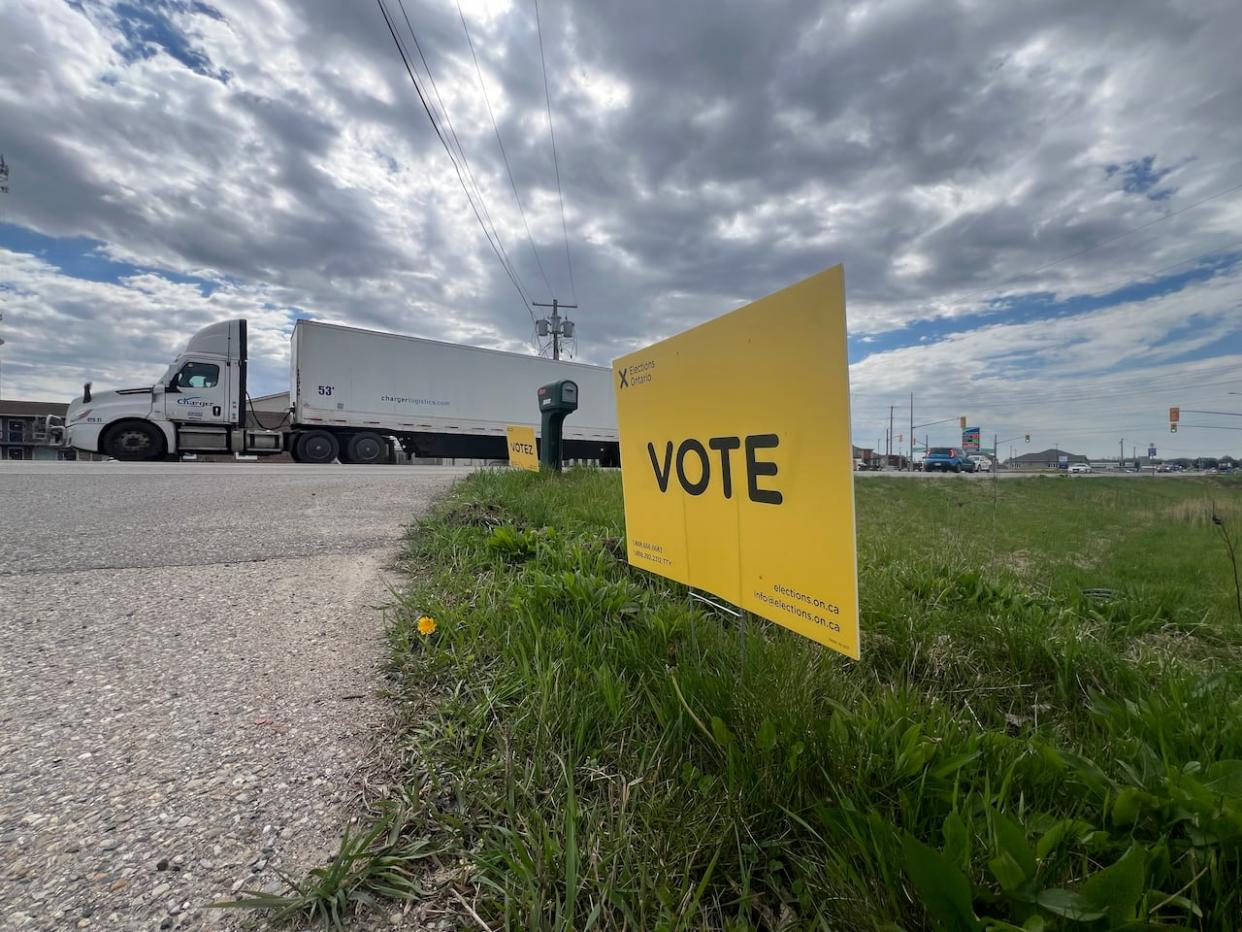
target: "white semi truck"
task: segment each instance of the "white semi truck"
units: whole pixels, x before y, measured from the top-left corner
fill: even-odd
[[[82,396],[71,403],[65,418],[65,445],[126,460],[161,459],[186,453],[290,454],[298,463],[387,463],[396,445],[413,456],[505,459],[507,455],[506,425],[539,423],[537,388],[565,378],[579,383],[579,409],[565,421],[563,456],[613,465],[619,462],[617,423],[610,368],[477,348],[305,320],[297,321],[292,335],[290,405],[286,415],[254,413],[247,390],[247,321],[231,319],[199,330],[154,386],[95,392],[87,382]]]

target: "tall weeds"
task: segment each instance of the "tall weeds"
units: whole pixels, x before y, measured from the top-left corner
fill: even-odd
[[[615,479],[580,471],[564,477],[478,476],[412,540],[412,553],[428,575],[411,589],[392,633],[394,669],[409,692],[443,697],[433,717],[410,724],[414,782],[428,800],[422,828],[436,845],[453,845],[471,864],[485,922],[520,929],[982,928],[1237,928],[1242,922],[1242,732],[1237,665],[1210,673],[1131,651],[1135,643],[1174,625],[1210,656],[1235,657],[1236,643],[1217,620],[1206,626],[1120,585],[1106,601],[978,570],[968,537],[943,562],[906,543],[864,537],[862,569],[864,661],[854,665],[759,619],[738,632],[674,585],[629,567],[620,555],[621,517]],[[456,517],[485,502],[495,508],[500,526],[461,525]],[[434,637],[419,637],[412,624],[424,612],[440,621]],[[998,509],[1016,491],[990,489],[984,504]]]

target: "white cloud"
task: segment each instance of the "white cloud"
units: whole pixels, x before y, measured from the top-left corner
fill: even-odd
[[[1240,182],[1236,37],[1242,30],[1242,6],[1222,0],[1183,4],[1144,0],[1122,5],[893,2],[696,5],[640,0],[624,4],[544,4],[543,26],[575,275],[582,356],[599,363],[843,260],[852,332],[882,344],[885,332],[940,316],[972,324],[1000,298],[1046,292],[1058,299],[1105,294],[1154,272],[1186,271],[1205,255],[1242,248],[1242,190],[1191,206]],[[5,381],[24,393],[60,398],[86,376],[108,380],[158,368],[201,320],[246,313],[279,373],[289,310],[366,326],[515,349],[529,341],[531,321],[490,250],[398,60],[377,7],[326,0],[226,0],[211,8],[171,0],[134,7],[1,0],[7,40],[0,67],[0,146],[14,173],[0,220],[51,236],[97,239],[106,254],[152,271],[114,284],[73,280],[73,267],[9,251],[0,280],[21,293],[5,295]],[[982,329],[871,358],[857,367],[858,418],[869,423],[917,372],[922,393],[956,405],[1032,377],[1071,383],[1110,355],[1139,374],[1236,330],[1236,291],[1225,276],[1177,296],[1086,314]],[[464,7],[535,242],[556,295],[570,297],[533,12],[528,4],[474,0]],[[406,6],[509,256],[536,299],[548,299],[506,177],[454,5],[407,0]],[[1149,157],[1168,198],[1123,190],[1124,166]],[[170,29],[137,29],[133,10],[166,19]],[[177,276],[198,276],[218,286],[208,299]],[[1183,333],[1176,314],[1192,314],[1200,329]]]
[[[1242,269],[1236,269],[1173,293],[1055,319],[983,326],[910,347],[877,353],[850,367],[855,441],[873,445],[873,436],[887,425],[889,403],[904,403],[910,391],[916,392],[916,422],[963,415],[989,433],[1038,435],[1034,442],[1047,448],[1055,443],[1097,454],[1111,452],[1125,431],[1140,447],[1168,432],[1167,407],[1218,409],[1227,390],[1242,390],[1242,353],[1237,349],[1208,358],[1187,360],[1199,350],[1237,335],[1242,313]],[[1216,432],[1181,432],[1174,445],[1192,452],[1236,450],[1232,440]],[[950,422],[927,428],[933,441],[947,442],[956,436],[958,424]]]

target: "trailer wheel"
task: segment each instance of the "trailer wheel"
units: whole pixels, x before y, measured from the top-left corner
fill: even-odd
[[[350,437],[346,446],[346,453],[350,462],[365,465],[379,464],[385,461],[386,445],[384,441],[378,434],[371,432],[361,432]]]
[[[161,432],[151,424],[141,421],[123,421],[110,427],[103,438],[101,448],[106,455],[122,461],[137,461],[158,459],[164,456],[166,449],[165,439]]]
[[[297,443],[297,453],[301,462],[316,464],[328,464],[338,457],[339,445],[335,437],[329,432],[322,430],[314,430],[303,433]]]

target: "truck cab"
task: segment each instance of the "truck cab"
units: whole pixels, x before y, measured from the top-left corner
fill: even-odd
[[[246,320],[229,320],[207,326],[195,334],[158,381],[151,386],[94,392],[88,382],[82,396],[72,401],[65,416],[65,443],[80,450],[103,454],[121,460],[150,460],[190,452],[219,452],[276,453],[281,451],[280,433],[245,430],[246,382]]]

